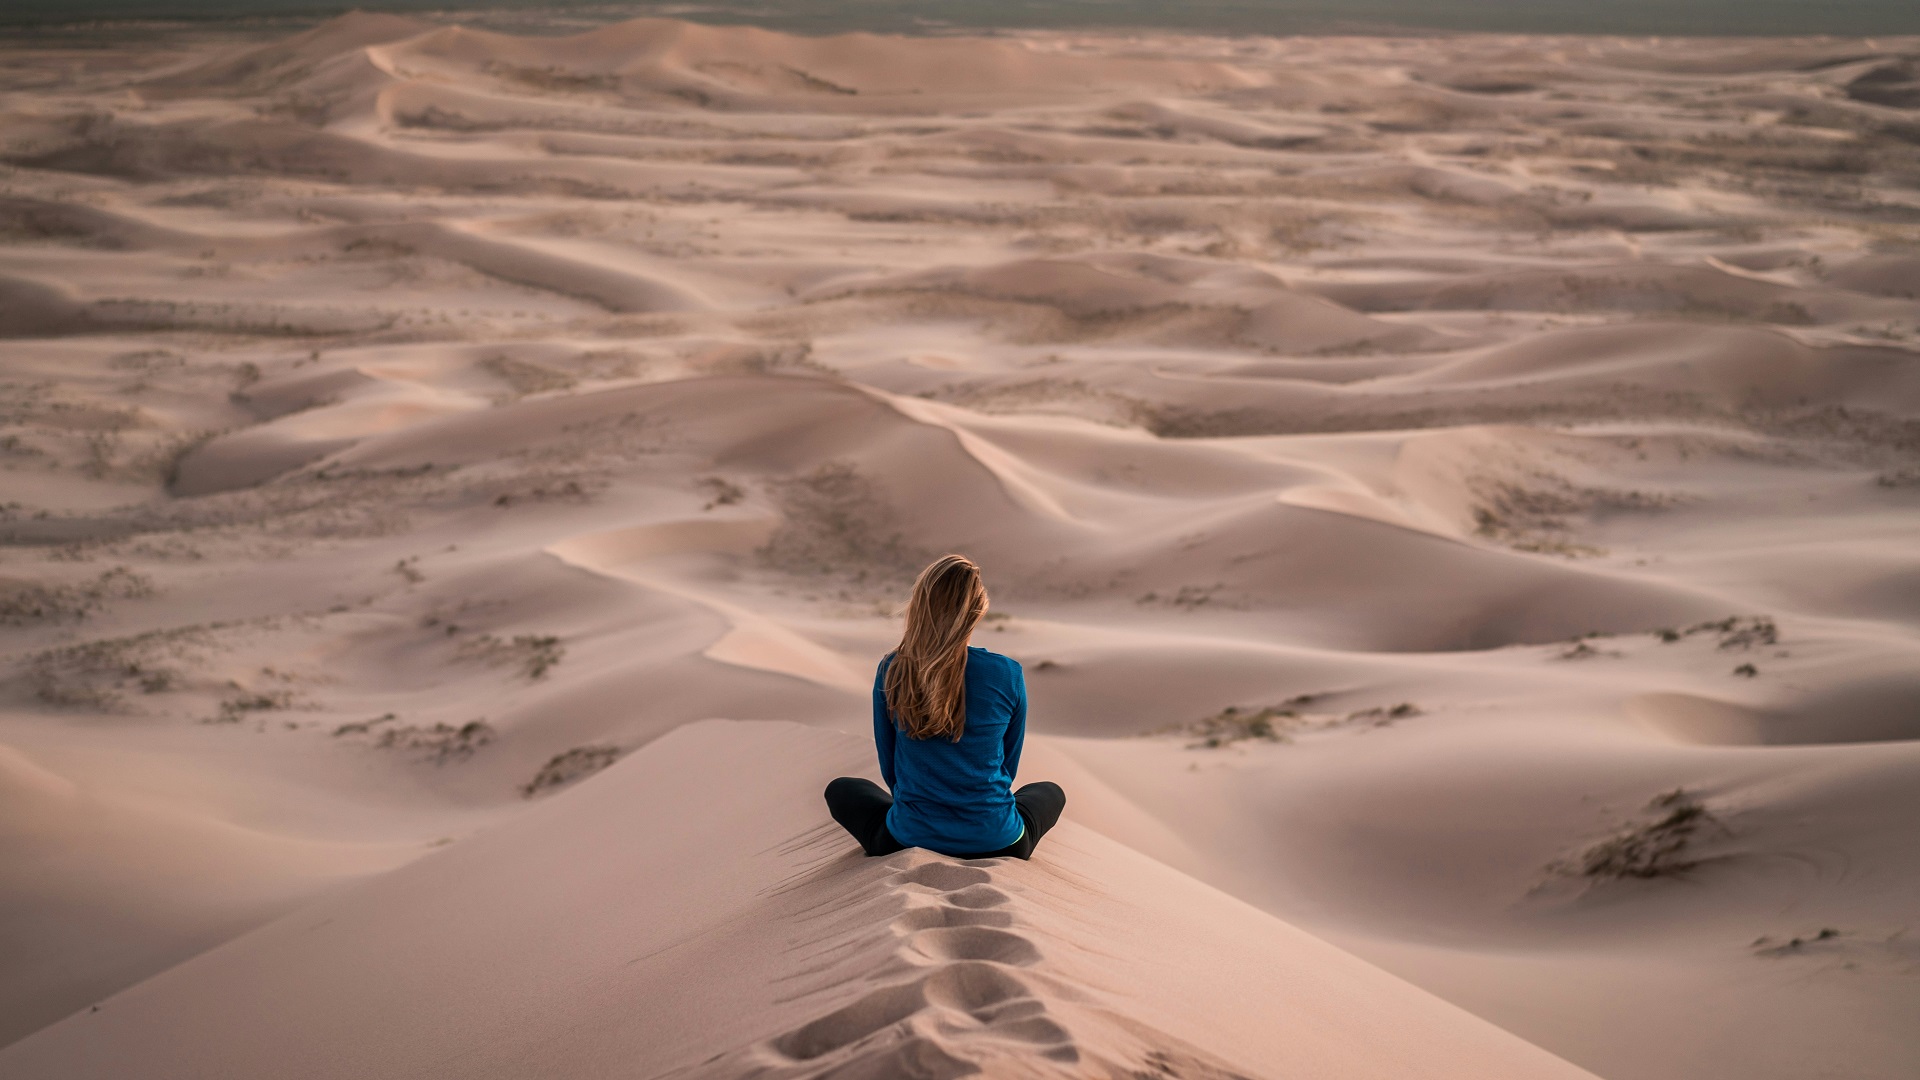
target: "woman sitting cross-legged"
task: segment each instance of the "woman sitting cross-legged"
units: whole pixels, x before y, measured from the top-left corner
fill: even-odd
[[[1041,781],[1012,790],[1025,735],[1026,697],[1022,668],[1014,659],[969,644],[970,635],[987,610],[988,598],[979,568],[965,557],[947,554],[924,569],[914,584],[900,646],[880,662],[873,692],[874,731],[881,773],[892,795],[869,780],[841,776],[830,783],[824,793],[831,815],[874,857],[916,846],[963,859],[1002,857],[1030,858],[1041,837],[1056,823],[1065,806],[1065,794],[1057,784]]]

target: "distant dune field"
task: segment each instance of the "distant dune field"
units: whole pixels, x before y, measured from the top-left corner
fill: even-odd
[[[144,44],[0,46],[0,1076],[596,1076],[1604,1077],[1608,1080],[1899,1080],[1920,1066],[1920,240],[1920,39],[1216,38],[1151,33],[812,38],[647,18],[549,38],[357,13],[278,41],[173,33]],[[994,608],[975,641],[1023,662],[1034,730],[1021,778],[1065,785],[1068,821],[1031,863],[961,865],[920,851],[868,862],[827,819],[818,788],[871,764],[867,691],[914,570],[949,549],[984,565]]]

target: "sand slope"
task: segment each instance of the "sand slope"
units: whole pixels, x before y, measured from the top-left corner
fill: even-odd
[[[493,833],[269,925],[0,1053],[7,1076],[243,1077],[294,1069],[304,1076],[519,1076],[531,1071],[579,1076],[1135,1076],[1142,1070],[1185,1076],[1576,1077],[1588,1075],[1303,933],[1072,822],[1047,841],[1048,859],[959,862],[916,851],[868,861],[826,817],[815,788],[869,756],[859,740],[793,725],[712,723],[683,727],[576,791]],[[675,828],[634,831],[643,821],[675,821]]]

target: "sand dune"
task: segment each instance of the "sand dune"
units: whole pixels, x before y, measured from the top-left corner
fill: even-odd
[[[1030,260],[957,272],[947,271],[912,275],[904,280],[863,283],[859,291],[931,293],[944,297],[969,296],[1048,308],[1089,338],[1125,340],[1130,324],[1142,325],[1153,339],[1167,343],[1201,345],[1238,344],[1272,352],[1307,353],[1359,348],[1420,348],[1436,339],[1429,331],[1367,319],[1348,309],[1285,289],[1279,282],[1266,274],[1220,274],[1216,267],[1164,258],[1083,260],[1073,259]],[[1177,320],[1170,335],[1166,314],[1200,316]],[[846,286],[829,286],[824,296],[843,294]]]
[[[454,1074],[704,1076],[1603,1076],[1611,1080],[1903,1079],[1919,1069],[1912,918],[1920,653],[1920,215],[1912,39],[1781,41],[1508,37],[1213,39],[1152,33],[810,38],[654,19],[544,36],[360,13],[279,40],[229,27],[63,46],[0,42],[0,913],[0,1072],[9,1076]],[[1030,864],[855,858],[817,803],[822,780],[865,769],[866,689],[914,570],[955,548],[986,565],[994,605],[976,640],[1024,663],[1034,728],[1022,774],[1069,787],[1068,819]]]
[[[1789,325],[1881,318],[1913,318],[1915,307],[1879,302],[1844,293],[1833,295],[1756,280],[1712,267],[1623,265],[1598,267],[1549,276],[1533,271],[1429,281],[1321,285],[1321,294],[1356,309],[1369,312],[1448,309],[1546,311],[1587,310],[1623,310],[1637,313],[1692,311],[1761,320]]]
[[[1077,823],[1065,826],[1052,860],[955,862],[917,851],[866,861],[818,822],[817,787],[835,772],[860,768],[868,755],[861,740],[793,725],[695,724],[663,738],[600,778],[506,828],[269,925],[0,1053],[11,1076],[110,1076],[136,1066],[148,1076],[249,1076],[297,1063],[306,1076],[355,1076],[373,1067],[423,1075],[515,1075],[530,1067],[583,1076],[642,1076],[1131,1075],[1143,1069],[1196,1077],[1260,1077],[1278,1064],[1349,1076],[1574,1077],[1589,1075],[1269,916],[1178,874]],[[676,815],[691,801],[711,807],[684,827],[635,838],[627,822]],[[741,855],[702,873],[686,872],[718,845]],[[392,978],[395,951],[409,957],[403,977]],[[716,788],[741,796],[710,804]]]
[[[239,828],[202,809],[128,797],[99,780],[87,788],[10,748],[0,748],[0,804],[6,811],[0,842],[16,877],[5,901],[9,968],[0,1038],[14,1039],[65,1016],[72,1001],[103,996],[306,902],[318,888],[392,868],[416,854],[410,848],[336,844]]]

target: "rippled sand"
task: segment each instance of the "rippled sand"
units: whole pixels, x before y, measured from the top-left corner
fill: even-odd
[[[296,1052],[304,1075],[524,1075],[534,1060],[576,1075],[1128,1075],[1580,1075],[1522,1039],[1610,1080],[1904,1078],[1919,1068],[1920,955],[1911,939],[1920,845],[1920,41],[1553,38],[799,37],[653,20],[544,39],[356,14],[282,41],[183,36],[0,48],[0,695],[0,1042],[7,1075],[255,1075]],[[865,865],[826,821],[816,788],[867,763],[867,687],[914,569],[950,549],[986,566],[995,610],[976,640],[1026,665],[1034,729],[1021,779],[1064,783],[1069,819],[1032,864],[963,868],[915,852]],[[1354,959],[1356,955],[1520,1037],[1511,1037]]]

